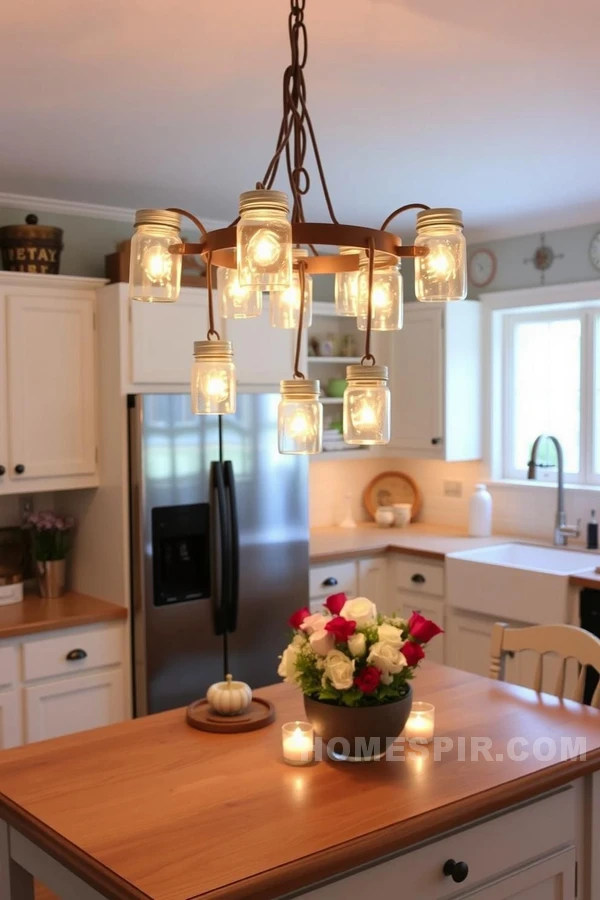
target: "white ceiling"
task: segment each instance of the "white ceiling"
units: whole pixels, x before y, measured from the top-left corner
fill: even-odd
[[[600,142],[600,2],[590,0],[307,0],[306,20],[309,31],[308,98],[339,220],[378,226],[393,207],[411,201],[462,207],[472,230],[490,235],[600,220],[598,153]],[[3,6],[0,40],[0,190],[127,207],[181,204],[210,219],[229,220],[235,216],[237,195],[263,176],[280,122],[281,73],[288,60],[286,0],[45,0],[21,0]],[[307,211],[313,218],[324,215],[315,176]]]

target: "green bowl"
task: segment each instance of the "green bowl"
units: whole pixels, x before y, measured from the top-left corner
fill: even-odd
[[[326,390],[329,397],[341,398],[344,394],[347,384],[346,379],[342,378],[331,378],[327,383]]]

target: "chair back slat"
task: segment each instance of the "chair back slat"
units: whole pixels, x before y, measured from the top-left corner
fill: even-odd
[[[519,628],[509,628],[506,624],[496,623],[492,633],[491,648],[490,677],[496,680],[504,680],[506,655],[527,651],[532,651],[538,654],[533,683],[535,691],[541,692],[544,681],[544,657],[548,654],[552,654],[560,658],[555,688],[555,695],[563,699],[565,695],[567,664],[568,659],[575,659],[579,664],[580,670],[573,700],[582,703],[585,695],[588,666],[600,673],[600,638],[576,626],[564,625],[535,626]],[[593,707],[600,709],[600,680],[591,701]]]

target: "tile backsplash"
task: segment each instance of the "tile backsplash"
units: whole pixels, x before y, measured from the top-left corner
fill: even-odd
[[[378,473],[389,470],[403,471],[413,478],[422,492],[423,500],[420,522],[465,528],[468,524],[468,503],[475,484],[480,482],[487,483],[487,468],[482,461],[451,463],[435,460],[378,458],[361,460],[310,461],[310,503],[311,527],[338,525],[344,513],[345,494],[350,494],[353,513],[356,521],[368,521],[369,517],[362,505],[362,493],[369,481]],[[493,484],[489,488],[493,498],[493,528],[495,532],[519,535],[540,539],[552,539],[557,499],[555,483],[525,485]],[[585,527],[592,509],[600,510],[600,489],[571,488],[567,487],[564,495],[568,524],[575,524],[579,517],[582,521],[582,532],[580,538],[572,543],[583,545],[585,538]],[[460,496],[447,496],[444,490],[448,488],[460,490]]]

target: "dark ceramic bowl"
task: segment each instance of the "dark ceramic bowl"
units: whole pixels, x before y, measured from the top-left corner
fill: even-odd
[[[407,694],[401,700],[373,707],[351,708],[333,705],[304,696],[304,702],[307,718],[323,741],[331,758],[358,761],[382,758],[388,748],[401,733],[405,726],[411,710],[413,699],[412,689],[409,684]]]

